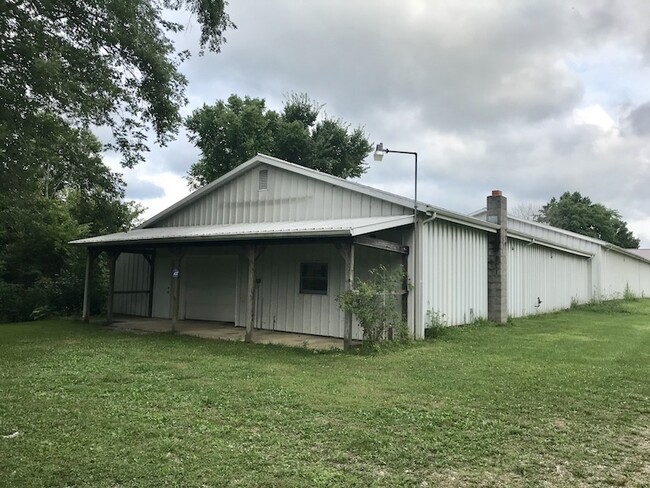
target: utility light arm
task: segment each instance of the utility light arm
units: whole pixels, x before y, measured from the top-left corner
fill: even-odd
[[[384,149],[383,143],[378,143],[373,157],[375,161],[382,161],[385,154],[392,153],[413,155],[415,164],[414,187],[414,220],[412,250],[413,256],[413,278],[415,286],[415,290],[413,296],[413,328],[414,339],[417,333],[418,315],[418,301],[417,296],[420,283],[418,281],[418,265],[419,261],[418,256],[419,246],[417,245],[418,241],[418,224],[417,220],[418,214],[418,202],[417,198],[418,194],[417,190],[418,184],[418,156],[417,152]]]

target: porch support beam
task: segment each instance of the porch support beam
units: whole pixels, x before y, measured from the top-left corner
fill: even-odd
[[[86,263],[84,287],[84,293],[82,315],[82,321],[88,323],[90,320],[90,312],[91,302],[90,293],[92,278],[92,267],[93,263],[100,251],[90,248],[87,251]]]
[[[143,253],[143,255],[150,267],[149,278],[149,287],[148,310],[148,317],[152,317],[153,307],[153,298],[154,284],[155,262],[155,250],[150,253],[151,254]]]
[[[256,261],[264,250],[264,246],[254,245],[247,245],[245,248],[248,261],[247,299],[247,309],[245,342],[249,343],[253,341],[253,336],[255,317],[255,312],[254,308],[255,302],[255,289],[256,285],[255,272]]]
[[[401,245],[397,243],[381,239],[374,238],[366,236],[358,236],[354,238],[353,243],[361,246],[374,248],[386,251],[407,255],[409,254],[409,247]]]
[[[402,286],[402,298],[401,302],[402,314],[403,320],[408,324],[408,310],[409,286],[409,280],[407,272],[408,268],[408,256],[403,254],[402,259],[402,269],[404,273],[404,278]]]
[[[182,259],[184,255],[184,248],[170,248],[170,252],[172,256],[172,285],[171,308],[171,325],[172,333],[175,333],[178,321],[179,315],[180,288],[181,266]]]
[[[110,250],[107,252],[108,260],[109,282],[108,285],[108,294],[107,307],[106,324],[109,325],[113,322],[114,296],[115,280],[115,274],[116,262],[120,254],[120,251],[114,250]]]
[[[345,266],[344,277],[345,283],[345,291],[352,290],[354,286],[355,250],[354,242],[343,242],[336,245],[337,248],[344,260]],[[352,329],[353,319],[351,311],[344,311],[344,351],[350,351],[352,347]]]

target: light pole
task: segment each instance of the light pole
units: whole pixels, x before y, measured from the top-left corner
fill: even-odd
[[[417,221],[418,216],[417,211],[418,202],[417,198],[418,180],[418,153],[410,151],[389,150],[389,149],[383,147],[383,143],[378,143],[374,155],[374,160],[381,162],[385,154],[392,153],[413,155],[415,164],[414,177],[414,226],[412,250],[413,254],[413,280],[414,284],[413,307],[414,337],[415,338],[417,328],[417,294],[419,290],[417,281],[418,271],[417,246],[417,238],[418,234],[417,229],[418,228]]]

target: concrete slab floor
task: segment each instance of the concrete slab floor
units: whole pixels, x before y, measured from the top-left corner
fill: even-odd
[[[337,338],[259,329],[255,329],[253,336],[253,343],[275,344],[293,347],[302,347],[314,350],[320,350],[343,349],[343,340]],[[243,342],[245,337],[245,329],[241,327],[236,327],[231,323],[190,320],[182,320],[177,323],[176,330],[178,334],[210,339],[238,341]],[[138,333],[168,333],[172,331],[171,321],[162,319],[123,317],[116,317],[110,325],[113,329]],[[102,319],[92,321],[101,324]]]

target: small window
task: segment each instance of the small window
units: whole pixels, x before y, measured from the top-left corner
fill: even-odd
[[[258,175],[259,179],[259,183],[258,188],[260,190],[267,190],[268,188],[268,170],[264,169],[259,171]]]
[[[328,286],[328,263],[301,263],[300,270],[300,293],[305,294],[327,294]]]

